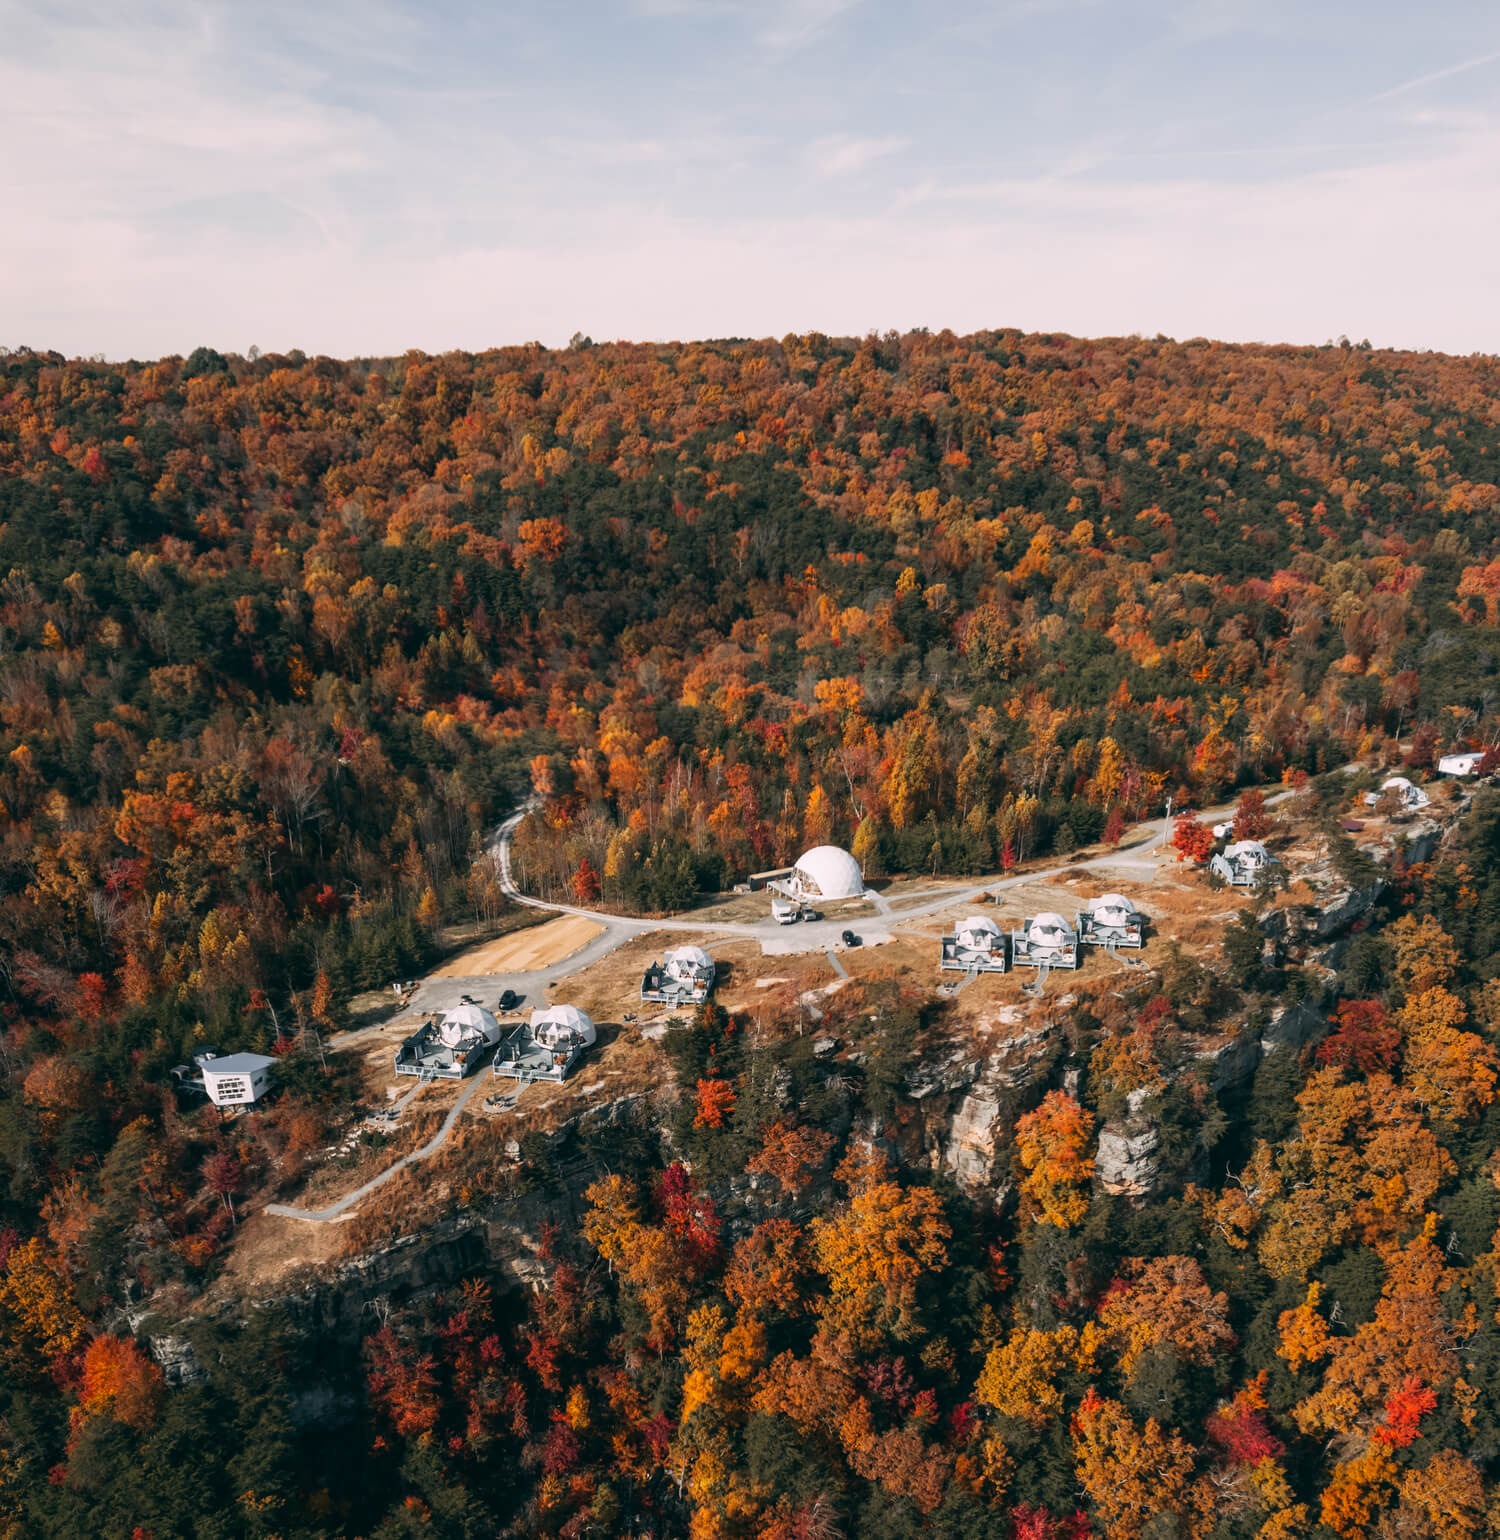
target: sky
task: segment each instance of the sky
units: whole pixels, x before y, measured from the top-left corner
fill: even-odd
[[[592,336],[595,341],[984,328],[1312,343],[1343,335],[1383,346],[1500,353],[1500,7],[1463,0],[991,0],[293,0],[0,0],[0,344],[142,360],[195,347],[372,356]]]

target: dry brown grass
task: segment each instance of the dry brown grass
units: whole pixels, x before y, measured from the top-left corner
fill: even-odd
[[[207,1301],[263,1296],[266,1291],[293,1287],[302,1277],[316,1277],[347,1254],[345,1224],[319,1224],[256,1213],[245,1218],[238,1227],[224,1265],[205,1295]]]
[[[543,969],[570,956],[602,933],[603,926],[580,916],[563,915],[544,923],[502,936],[460,953],[448,960],[430,976],[438,978],[466,978]]]

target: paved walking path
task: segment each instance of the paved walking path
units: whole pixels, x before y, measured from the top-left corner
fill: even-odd
[[[316,1222],[330,1222],[341,1218],[360,1200],[389,1181],[401,1170],[413,1163],[428,1158],[443,1145],[469,1100],[483,1083],[491,1079],[485,1064],[473,1076],[463,1090],[436,1133],[426,1144],[404,1156],[360,1187],[323,1209],[312,1211],[281,1204],[268,1204],[264,1212],[277,1216]]]

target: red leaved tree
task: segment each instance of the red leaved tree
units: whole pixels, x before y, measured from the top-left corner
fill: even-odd
[[[600,876],[586,854],[580,861],[571,883],[574,896],[580,904],[587,904],[597,901],[602,891]]]
[[[401,1341],[389,1327],[384,1327],[366,1342],[365,1349],[368,1362],[367,1385],[373,1402],[389,1419],[396,1433],[404,1437],[429,1431],[436,1423],[440,1409],[434,1358]]]
[[[1416,1376],[1408,1376],[1386,1402],[1384,1424],[1375,1428],[1372,1433],[1373,1439],[1395,1449],[1409,1447],[1419,1435],[1421,1418],[1437,1408],[1436,1394]]]
[[[1337,1029],[1319,1045],[1316,1055],[1318,1065],[1353,1068],[1366,1075],[1378,1070],[1389,1069],[1395,1062],[1400,1050],[1400,1033],[1389,1022],[1385,1008],[1376,1000],[1344,1000],[1339,1002],[1333,1020]]]
[[[1262,840],[1270,830],[1271,821],[1266,809],[1263,793],[1256,788],[1250,788],[1241,793],[1234,817],[1232,831],[1235,840]]]
[[[734,1089],[729,1081],[721,1079],[703,1079],[698,1082],[696,1112],[693,1128],[711,1127],[717,1129],[723,1127],[726,1119],[733,1113],[736,1100]]]
[[[231,1220],[235,1218],[233,1195],[240,1185],[243,1175],[243,1169],[239,1160],[229,1151],[220,1151],[206,1158],[202,1168],[204,1177],[210,1189],[221,1201],[230,1214]]]
[[[1191,861],[1199,865],[1208,858],[1214,843],[1211,828],[1199,823],[1192,813],[1186,812],[1178,815],[1174,822],[1171,846],[1177,853],[1177,861]]]

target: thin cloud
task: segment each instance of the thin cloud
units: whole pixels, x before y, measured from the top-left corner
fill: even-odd
[[[0,192],[23,213],[0,244],[0,333],[70,352],[149,357],[206,343],[362,355],[572,335],[658,337],[992,325],[1319,341],[1339,332],[1420,346],[1500,348],[1500,212],[1473,193],[1500,180],[1500,119],[1417,86],[1493,61],[1488,54],[1391,89],[1413,95],[1367,115],[1368,146],[1329,107],[1322,117],[1262,92],[1256,71],[1216,52],[1212,91],[1166,108],[1124,97],[1101,6],[1094,48],[1063,62],[1041,22],[994,49],[911,28],[906,8],[823,0],[592,0],[598,22],[582,45],[543,8],[507,8],[503,25],[382,0],[374,41],[358,39],[356,0],[270,0],[249,19],[225,0],[153,0],[144,19],[123,21],[101,1],[60,0],[60,21],[12,26],[0,58],[0,136],[28,150],[0,164]],[[1463,207],[1466,238],[1445,255],[1445,283],[1418,286],[1433,217]],[[1031,93],[1012,104],[975,85],[976,74],[1015,58],[1036,61]],[[1157,0],[1155,43],[1170,42],[1177,0]],[[1308,70],[1344,58],[1344,44],[1315,40]],[[1394,79],[1390,50],[1350,79]],[[892,100],[915,82],[937,90],[940,104]],[[453,71],[416,69],[441,53]],[[1025,18],[1039,7],[994,0]],[[413,70],[388,64],[409,47]]]
[[[1489,65],[1500,60],[1500,50],[1496,50],[1462,62],[1406,80],[1367,99],[1372,104],[1388,100],[1442,80]]]
[[[821,176],[829,177],[858,172],[876,161],[907,147],[910,141],[903,137],[861,137],[838,135],[819,140],[809,147],[807,158],[812,169]]]
[[[766,45],[778,49],[787,49],[804,46],[818,39],[831,28],[834,23],[857,7],[861,0],[783,0],[782,4],[767,8],[758,36]]]
[[[636,14],[655,19],[680,18],[701,21],[730,18],[754,23],[755,36],[763,43],[775,49],[798,47],[814,41],[841,17],[861,4],[861,0],[761,0],[632,0],[632,9]]]

